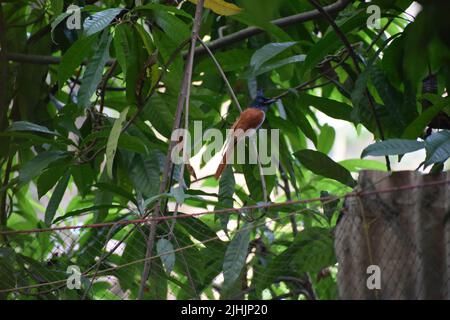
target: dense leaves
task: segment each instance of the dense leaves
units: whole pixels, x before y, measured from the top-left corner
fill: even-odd
[[[356,178],[362,170],[388,170],[383,156],[400,155],[394,160],[403,161],[402,155],[424,149],[421,170],[443,171],[450,156],[450,110],[448,94],[450,83],[450,56],[447,17],[450,7],[445,1],[420,1],[421,11],[404,13],[413,1],[371,1],[381,9],[380,30],[367,24],[368,14],[366,1],[339,1],[331,14],[339,33],[305,1],[277,0],[205,0],[198,36],[210,47],[219,66],[197,42],[189,90],[182,90],[183,79],[189,79],[188,50],[198,1],[109,0],[95,1],[22,1],[1,1],[0,10],[0,299],[143,299],[292,298],[338,298],[336,287],[338,267],[334,253],[333,232],[342,202],[297,204],[262,209],[270,202],[346,195],[356,184]],[[267,97],[282,97],[268,109],[262,129],[279,129],[279,142],[269,145],[268,151],[278,150],[273,173],[262,176],[257,161],[229,164],[218,182],[212,176],[216,163],[196,156],[220,154],[208,129],[226,130],[240,116],[221,73],[222,70],[242,107],[247,107],[261,88]],[[193,138],[186,147],[192,156],[189,165],[170,165],[168,155],[173,129],[186,126]],[[83,273],[81,290],[69,290],[64,287],[68,266],[77,265]],[[351,159],[342,159],[343,126],[359,135],[347,143]],[[32,234],[5,234],[1,232],[32,229]],[[80,18],[80,29],[70,27],[68,20]],[[190,106],[177,114],[178,101]],[[362,148],[354,139],[371,138]],[[141,279],[146,265],[150,265],[148,279]],[[253,210],[229,211],[243,206],[254,206]],[[54,281],[63,281],[54,288],[42,284]],[[66,11],[73,4],[79,5],[79,11]],[[15,293],[14,286],[31,288]],[[64,227],[49,233],[47,227]],[[325,7],[332,1],[317,1]],[[195,132],[200,120],[202,133]],[[192,212],[205,214],[189,216]]]

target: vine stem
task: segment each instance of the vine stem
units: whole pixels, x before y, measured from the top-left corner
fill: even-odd
[[[198,36],[198,40],[209,55],[213,61],[215,65],[223,79],[234,102],[236,106],[240,113],[242,113],[242,108],[233,89],[217,59],[209,48],[204,41],[202,41]],[[264,202],[268,202],[269,196],[268,194],[264,176],[264,172],[257,149],[255,139],[250,139],[253,149],[257,156],[257,161],[260,173],[263,196]]]
[[[351,57],[355,66],[356,70],[360,75],[362,71],[359,65],[359,60],[351,44],[348,39],[344,33],[337,25],[334,20],[328,12],[315,0],[308,0],[322,15],[326,19],[343,43]],[[369,105],[375,120],[376,125],[381,139],[383,142],[385,139],[384,132],[382,128],[381,122],[376,112],[375,105],[372,97],[369,91],[366,86],[365,93],[368,99]],[[388,171],[391,171],[391,167],[389,157],[385,156],[386,164]]]
[[[192,73],[196,43],[200,29],[203,10],[204,0],[199,0],[196,5],[195,16],[192,31],[190,50],[185,66],[184,75],[179,97],[175,119],[173,125],[173,131],[179,128],[181,120],[181,116],[183,111],[183,106],[185,103],[192,77]],[[140,286],[138,294],[138,298],[140,301],[143,297],[146,284],[151,268],[151,260],[156,234],[157,223],[153,221],[150,225],[149,238],[148,236],[147,244],[144,267],[142,274]],[[167,188],[167,183],[169,180],[172,173],[173,164],[171,160],[172,151],[175,143],[170,140],[164,167],[164,170],[160,187],[159,194],[164,193]],[[159,200],[153,213],[154,218],[160,216],[161,200]]]

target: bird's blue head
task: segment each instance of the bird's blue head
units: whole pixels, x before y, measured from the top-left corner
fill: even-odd
[[[262,89],[260,89],[257,91],[257,95],[255,99],[251,104],[250,107],[256,108],[260,109],[266,112],[269,106],[270,105],[276,101],[274,99],[266,98],[264,97]]]

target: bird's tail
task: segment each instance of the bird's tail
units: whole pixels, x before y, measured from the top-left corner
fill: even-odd
[[[220,177],[227,164],[228,157],[230,156],[231,152],[236,144],[236,139],[234,139],[234,143],[229,142],[229,144],[224,153],[222,160],[217,169],[215,175],[214,175],[216,180],[219,180]]]
[[[223,157],[222,161],[219,165],[216,171],[215,175],[215,179],[218,180],[219,180],[220,177],[222,173],[226,166],[226,153]]]

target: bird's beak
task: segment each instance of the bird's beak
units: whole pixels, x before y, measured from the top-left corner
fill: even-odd
[[[269,105],[274,103],[278,100],[276,99],[267,99],[264,103],[265,105]]]

